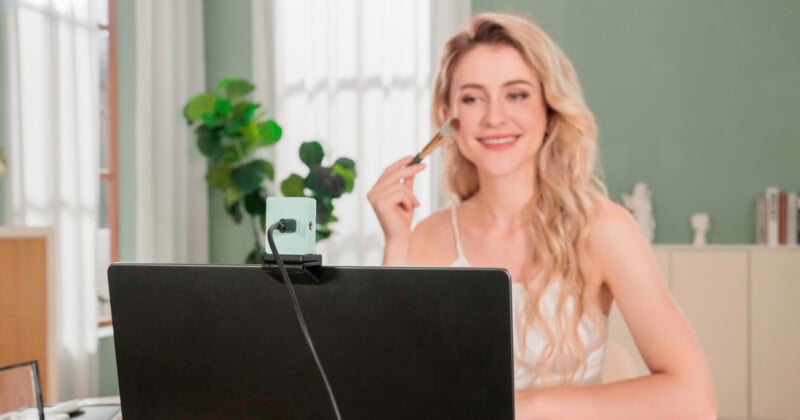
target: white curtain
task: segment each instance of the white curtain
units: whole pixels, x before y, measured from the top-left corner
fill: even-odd
[[[7,16],[9,96],[9,186],[8,221],[13,224],[27,226],[54,226],[56,230],[55,289],[48,292],[53,301],[49,318],[53,329],[48,333],[55,347],[58,370],[51,369],[49,374],[58,378],[49,394],[49,400],[96,396],[98,382],[96,361],[97,299],[95,289],[98,220],[100,96],[98,48],[98,31],[99,1],[8,0]]]
[[[206,161],[197,149],[195,137],[182,116],[183,105],[194,95],[205,90],[201,0],[136,0],[136,174],[137,181],[136,204],[136,261],[145,262],[205,263],[208,259],[207,191],[205,181]]]
[[[276,0],[272,2],[253,1],[253,68],[254,80],[259,89],[256,94],[284,130],[284,137],[272,151],[278,183],[293,172],[305,176],[308,172],[297,155],[299,146],[303,141],[318,140],[323,146],[329,163],[342,156],[352,158],[356,163],[357,174],[355,190],[334,202],[338,222],[332,224],[333,236],[317,245],[317,251],[323,255],[325,264],[352,265],[379,265],[382,259],[383,239],[380,227],[365,196],[385,167],[403,156],[416,153],[431,137],[429,110],[431,82],[442,40],[467,20],[471,6],[468,0],[431,1],[427,0],[400,1],[392,0]],[[435,163],[432,168],[422,173],[415,181],[415,191],[422,204],[417,213],[417,220],[443,204],[435,171],[441,166]]]

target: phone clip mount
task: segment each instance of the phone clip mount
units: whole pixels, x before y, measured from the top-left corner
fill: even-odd
[[[290,255],[280,255],[283,264],[293,284],[312,285],[318,285],[322,283],[319,277],[319,274],[322,267],[322,256],[318,254]],[[284,283],[284,281],[274,254],[264,253],[262,260],[262,271],[280,283]]]

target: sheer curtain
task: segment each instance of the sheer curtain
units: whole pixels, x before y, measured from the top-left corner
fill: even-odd
[[[467,20],[471,2],[462,0],[431,1],[351,0],[332,2],[321,0],[276,0],[275,2],[253,2],[253,72],[259,98],[284,128],[284,137],[273,149],[277,181],[293,173],[306,176],[307,170],[296,155],[301,142],[317,139],[323,146],[330,162],[343,155],[355,160],[357,172],[355,190],[334,202],[339,221],[332,224],[334,235],[316,246],[326,264],[379,265],[382,259],[383,239],[379,224],[366,198],[366,194],[386,166],[404,156],[414,154],[429,140],[431,133],[429,110],[431,80],[443,39]],[[440,165],[435,163],[415,180],[415,192],[422,203],[416,214],[418,220],[443,204],[436,171]]]
[[[207,191],[204,178],[207,163],[197,149],[194,136],[182,116],[183,107],[188,98],[205,90],[201,0],[136,0],[136,166],[137,180],[136,203],[136,259],[140,262],[206,263],[208,259]]]
[[[48,317],[53,327],[48,336],[54,344],[58,367],[56,389],[50,389],[49,400],[59,400],[97,395],[96,337],[98,304],[95,289],[98,219],[99,173],[99,83],[98,32],[99,2],[90,1],[8,0],[7,16],[9,95],[9,196],[7,220],[12,224],[26,226],[52,226],[56,228],[55,290],[48,291],[53,303]]]

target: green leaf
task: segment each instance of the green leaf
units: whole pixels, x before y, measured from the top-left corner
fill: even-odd
[[[189,124],[202,119],[203,114],[211,114],[214,112],[216,100],[216,96],[211,94],[200,94],[192,98],[186,105],[184,109],[184,116]]]
[[[235,79],[229,81],[226,85],[227,90],[226,95],[229,99],[233,99],[244,96],[252,92],[256,88],[253,84],[246,80],[240,79]]]
[[[247,101],[236,103],[233,109],[233,114],[234,118],[241,121],[245,124],[249,122],[255,114],[256,110],[260,107],[260,104],[254,103]]]
[[[200,124],[195,131],[197,136],[198,149],[200,150],[203,155],[210,158],[220,153],[219,149],[221,148],[221,137],[218,130]]]
[[[244,120],[238,119],[233,119],[225,128],[225,135],[231,137],[239,136],[242,128],[247,124]]]
[[[318,226],[324,226],[331,221],[333,210],[333,205],[329,202],[325,204],[322,200],[318,200],[316,208],[316,219]]]
[[[212,166],[207,172],[205,178],[209,187],[217,189],[225,190],[233,186],[231,179],[231,171],[232,169],[230,165],[223,163],[219,163]]]
[[[304,181],[304,186],[308,188],[316,193],[315,195],[329,195],[326,186],[326,173],[325,168],[318,165],[309,170],[309,174]]]
[[[322,240],[326,239],[331,236],[332,232],[331,230],[324,226],[322,226],[318,224],[317,226],[316,235],[316,241],[318,242]]]
[[[260,159],[255,161],[259,168],[266,176],[270,180],[274,180],[275,171],[273,165],[268,161]]]
[[[226,211],[233,219],[236,224],[240,224],[243,218],[241,210],[240,201],[236,201],[231,205],[226,207]]]
[[[245,260],[245,264],[261,264],[263,258],[264,250],[261,246],[257,244],[249,253]]]
[[[266,208],[266,204],[265,193],[264,189],[260,188],[251,192],[244,197],[244,205],[245,209],[250,215],[257,216],[265,214]]]
[[[305,180],[305,186],[321,196],[326,197],[338,198],[340,196],[344,193],[345,183],[343,178],[328,168],[327,168],[318,165],[311,168],[308,175]]]
[[[228,187],[224,192],[224,200],[226,206],[232,206],[235,204],[239,203],[242,198],[242,194],[239,190],[234,187]]]
[[[240,159],[240,154],[234,146],[230,146],[225,148],[221,156],[220,160],[225,163],[232,164],[238,162]]]
[[[266,179],[274,179],[274,169],[271,163],[261,159],[257,159],[252,161],[233,170],[231,174],[231,179],[236,186],[245,193],[249,193],[261,187],[261,183]]]
[[[215,114],[211,113],[206,113],[202,114],[201,118],[204,124],[209,127],[217,127],[221,125],[221,121]]]
[[[222,98],[218,98],[215,103],[215,114],[223,118],[227,118],[231,116],[233,110],[232,105],[230,100]]]
[[[343,179],[344,185],[344,192],[349,193],[353,191],[354,185],[355,176],[355,171],[342,165],[338,162],[330,169],[335,173],[339,175]]]
[[[322,147],[320,143],[316,141],[310,142],[305,142],[301,144],[299,152],[300,158],[306,165],[310,168],[321,163],[324,156],[324,152]]]
[[[338,165],[351,170],[355,176],[356,172],[355,163],[354,161],[348,158],[343,157],[338,159],[335,161],[334,166]]]
[[[263,142],[263,145],[271,145],[279,141],[282,136],[282,129],[276,122],[272,120],[268,120],[262,124],[258,127],[260,136]]]
[[[258,127],[254,122],[251,121],[243,127],[240,131],[243,137],[247,138],[252,143],[257,145],[261,139]]]
[[[233,78],[223,78],[218,82],[217,89],[219,90],[223,89],[230,83],[234,80],[237,80]]]
[[[300,176],[296,174],[292,174],[281,183],[281,191],[284,196],[289,197],[301,197],[305,196],[304,191],[304,179]]]

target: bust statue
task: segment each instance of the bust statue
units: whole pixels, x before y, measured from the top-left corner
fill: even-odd
[[[696,213],[691,216],[690,222],[694,230],[694,235],[693,246],[706,246],[706,233],[709,228],[709,217],[707,213]]]
[[[654,232],[656,224],[652,214],[651,193],[646,184],[640,182],[635,184],[631,194],[622,194],[623,205],[631,211],[641,231],[648,243],[652,243],[654,236]]]

